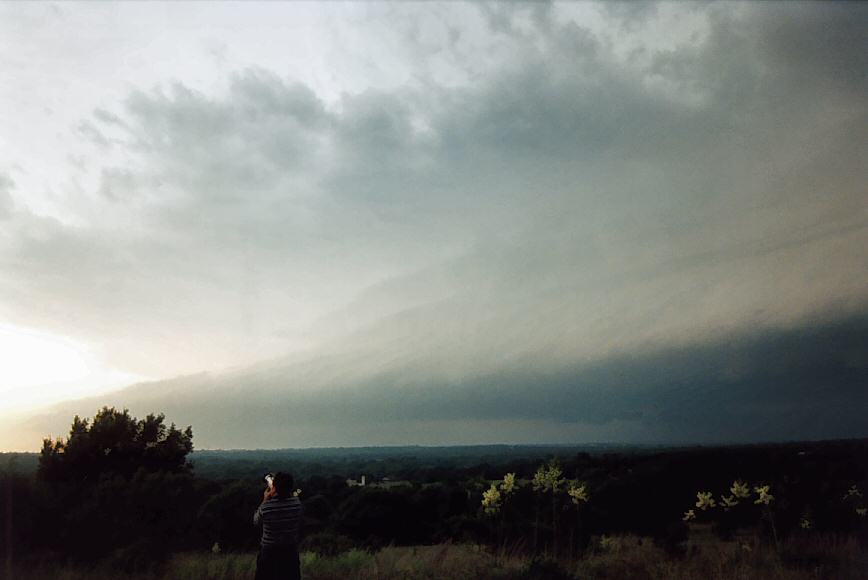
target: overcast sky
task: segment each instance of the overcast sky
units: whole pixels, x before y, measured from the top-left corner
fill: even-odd
[[[0,3],[0,357],[0,420],[93,394],[79,411],[91,416],[98,401],[130,406],[137,412],[168,410],[171,420],[193,425],[198,447],[616,440],[738,440],[868,435],[868,284],[868,138],[868,5],[859,3],[488,4],[436,3],[63,3]],[[42,435],[69,427],[68,406],[25,422],[33,433],[4,436],[3,448],[36,448]],[[113,396],[112,388],[204,372],[208,375],[140,385]],[[225,428],[234,419],[257,427]]]

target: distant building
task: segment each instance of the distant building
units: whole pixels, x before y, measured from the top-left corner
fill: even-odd
[[[363,473],[358,481],[351,479],[346,480],[348,487],[362,487],[366,486],[366,477]]]
[[[371,484],[370,487],[375,487],[379,488],[388,489],[399,487],[412,487],[412,483],[410,481],[402,480],[392,480],[388,477],[384,477],[380,482]]]
[[[409,481],[403,480],[393,480],[388,477],[384,477],[378,482],[367,482],[365,475],[362,475],[359,480],[351,479],[347,479],[346,483],[348,487],[364,487],[385,489],[389,489],[401,487],[412,487],[413,484]]]

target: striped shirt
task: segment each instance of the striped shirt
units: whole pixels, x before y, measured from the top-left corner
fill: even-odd
[[[261,546],[283,545],[296,545],[300,539],[300,530],[303,513],[303,508],[298,497],[292,496],[287,498],[273,497],[262,502],[254,514],[253,521],[255,526],[262,526]]]

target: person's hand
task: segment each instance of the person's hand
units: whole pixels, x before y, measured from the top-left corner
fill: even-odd
[[[276,495],[276,489],[272,486],[266,488],[263,495],[263,501],[265,501]]]

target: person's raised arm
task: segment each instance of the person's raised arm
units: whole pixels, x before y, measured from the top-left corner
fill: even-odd
[[[263,499],[260,505],[254,513],[253,520],[254,526],[260,526],[262,522],[262,518],[261,507],[265,502],[276,494],[275,489],[271,487],[266,489],[263,495]]]

